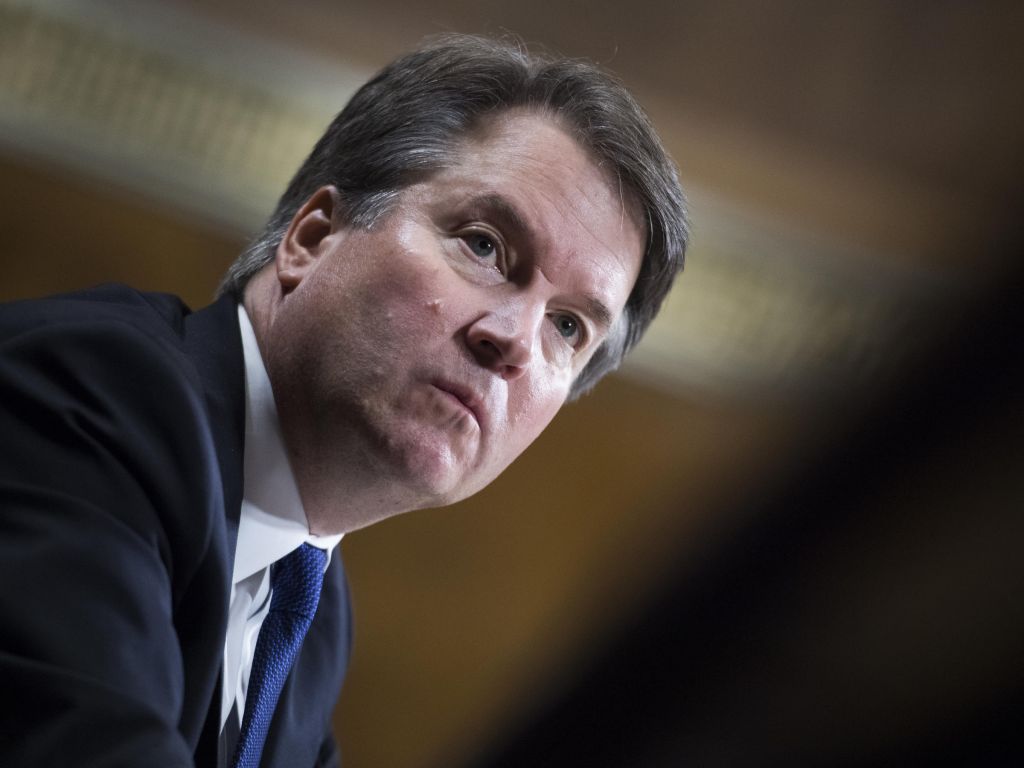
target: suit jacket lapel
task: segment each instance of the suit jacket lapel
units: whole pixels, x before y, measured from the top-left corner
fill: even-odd
[[[201,380],[223,488],[225,524],[225,537],[219,559],[224,563],[222,591],[226,620],[243,489],[245,410],[245,382],[243,353],[237,315],[237,301],[226,295],[210,306],[185,317],[185,350],[194,364]],[[197,766],[217,766],[224,761],[219,753],[220,707],[222,679],[223,637],[222,631],[214,643],[216,647],[217,671],[215,683],[195,753]]]

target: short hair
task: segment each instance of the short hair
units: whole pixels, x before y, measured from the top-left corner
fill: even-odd
[[[334,119],[289,184],[263,230],[229,268],[219,291],[240,296],[249,278],[271,261],[295,213],[322,186],[333,185],[338,191],[346,224],[368,228],[391,208],[403,188],[457,162],[460,141],[487,119],[507,109],[524,108],[553,116],[615,181],[640,214],[647,233],[642,265],[620,319],[572,385],[570,400],[590,390],[604,374],[616,369],[653,320],[682,265],[689,235],[685,202],[676,171],[644,111],[617,79],[586,61],[530,54],[519,42],[464,35],[445,35],[394,61],[361,87]]]

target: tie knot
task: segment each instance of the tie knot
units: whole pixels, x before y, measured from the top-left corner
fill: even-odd
[[[311,619],[315,613],[323,583],[324,571],[327,553],[323,550],[309,544],[305,543],[273,565],[271,571],[271,579],[273,594],[271,610],[290,611]]]

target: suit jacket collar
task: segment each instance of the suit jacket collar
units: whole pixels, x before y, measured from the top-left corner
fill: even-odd
[[[185,348],[200,375],[210,419],[224,492],[230,574],[234,556],[243,486],[245,409],[244,370],[241,338],[237,318],[237,302],[232,296],[223,296],[213,304],[185,317]]]

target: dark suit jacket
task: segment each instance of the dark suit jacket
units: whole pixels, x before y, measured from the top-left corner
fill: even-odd
[[[111,286],[55,298],[0,306],[0,766],[217,766],[221,671],[233,556],[243,487],[244,367],[234,300],[226,299],[193,314],[177,298]],[[351,642],[348,597],[339,553],[335,552],[316,616],[281,697],[265,748],[263,765],[299,767],[336,763],[329,721],[343,679]]]

